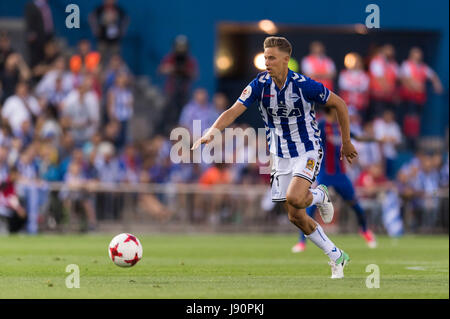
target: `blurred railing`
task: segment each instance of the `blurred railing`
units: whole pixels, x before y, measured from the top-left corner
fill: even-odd
[[[281,204],[271,203],[270,185],[220,185],[208,186],[197,184],[156,184],[102,183],[90,181],[77,185],[52,182],[51,183],[23,181],[18,184],[19,189],[38,189],[46,191],[38,193],[47,197],[34,201],[44,203],[39,210],[40,218],[34,218],[40,222],[39,230],[76,231],[86,218],[86,210],[92,209],[97,218],[98,230],[103,231],[122,229],[129,231],[136,229],[154,231],[295,231],[295,227],[291,225]],[[354,232],[358,229],[355,215],[347,204],[331,189],[331,194],[335,208],[335,218],[331,224],[326,225],[330,231],[343,232]],[[389,189],[379,188],[372,198],[361,197],[361,205],[365,209],[369,226],[379,233],[385,232],[381,219],[384,196]],[[431,227],[424,232],[448,232],[449,197],[448,189],[442,189],[430,198],[439,201]],[[423,215],[428,213],[425,211],[417,212],[417,208],[409,202],[400,200],[405,232],[422,232]],[[26,198],[30,193],[21,191],[24,204],[30,200]],[[357,194],[363,194],[362,189],[356,189]]]

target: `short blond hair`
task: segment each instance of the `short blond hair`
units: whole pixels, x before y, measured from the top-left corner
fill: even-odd
[[[272,37],[267,37],[264,42],[264,49],[269,48],[276,47],[281,51],[289,54],[289,57],[292,53],[292,46],[289,41],[285,38],[284,37],[280,37],[270,36]]]

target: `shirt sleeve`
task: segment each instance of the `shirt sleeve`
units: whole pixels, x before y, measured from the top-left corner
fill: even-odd
[[[427,65],[425,65],[425,70],[427,78],[430,79],[435,75],[435,72]]]
[[[330,95],[330,91],[321,83],[311,79],[312,78],[306,78],[306,80],[302,82],[302,92],[305,98],[308,100],[321,104],[325,104],[328,100]]]
[[[411,73],[409,68],[406,62],[403,62],[400,68],[400,76],[403,77],[407,77],[405,78],[411,77]]]
[[[338,81],[338,85],[340,90],[342,90],[346,91],[351,89],[351,85],[349,85],[349,84],[346,77],[347,75],[346,71],[341,71],[339,74]]]
[[[238,97],[238,101],[244,105],[244,106],[249,107],[256,101],[261,97],[262,84],[259,80],[260,77],[264,77],[264,75],[261,75],[256,78],[246,86],[246,87],[242,92],[239,98]]]
[[[311,74],[313,73],[313,69],[309,61],[310,60],[306,57],[302,59],[301,64],[301,69],[304,75],[305,74]]]
[[[369,68],[371,73],[377,77],[382,77],[384,74],[384,68],[381,62],[376,60],[373,60],[370,64]]]

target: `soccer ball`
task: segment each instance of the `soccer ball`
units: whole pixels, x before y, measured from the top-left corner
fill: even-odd
[[[123,267],[129,267],[133,266],[142,258],[143,250],[142,246],[140,242],[137,237],[131,234],[127,233],[123,233],[114,237],[111,241],[109,245],[108,251],[110,259],[118,266]]]

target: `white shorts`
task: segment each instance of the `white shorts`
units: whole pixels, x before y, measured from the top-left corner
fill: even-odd
[[[287,189],[293,177],[296,176],[303,178],[313,183],[318,175],[323,155],[323,150],[321,149],[309,151],[297,157],[291,158],[281,158],[277,156],[273,156],[273,164],[271,178],[272,201],[285,201]]]

